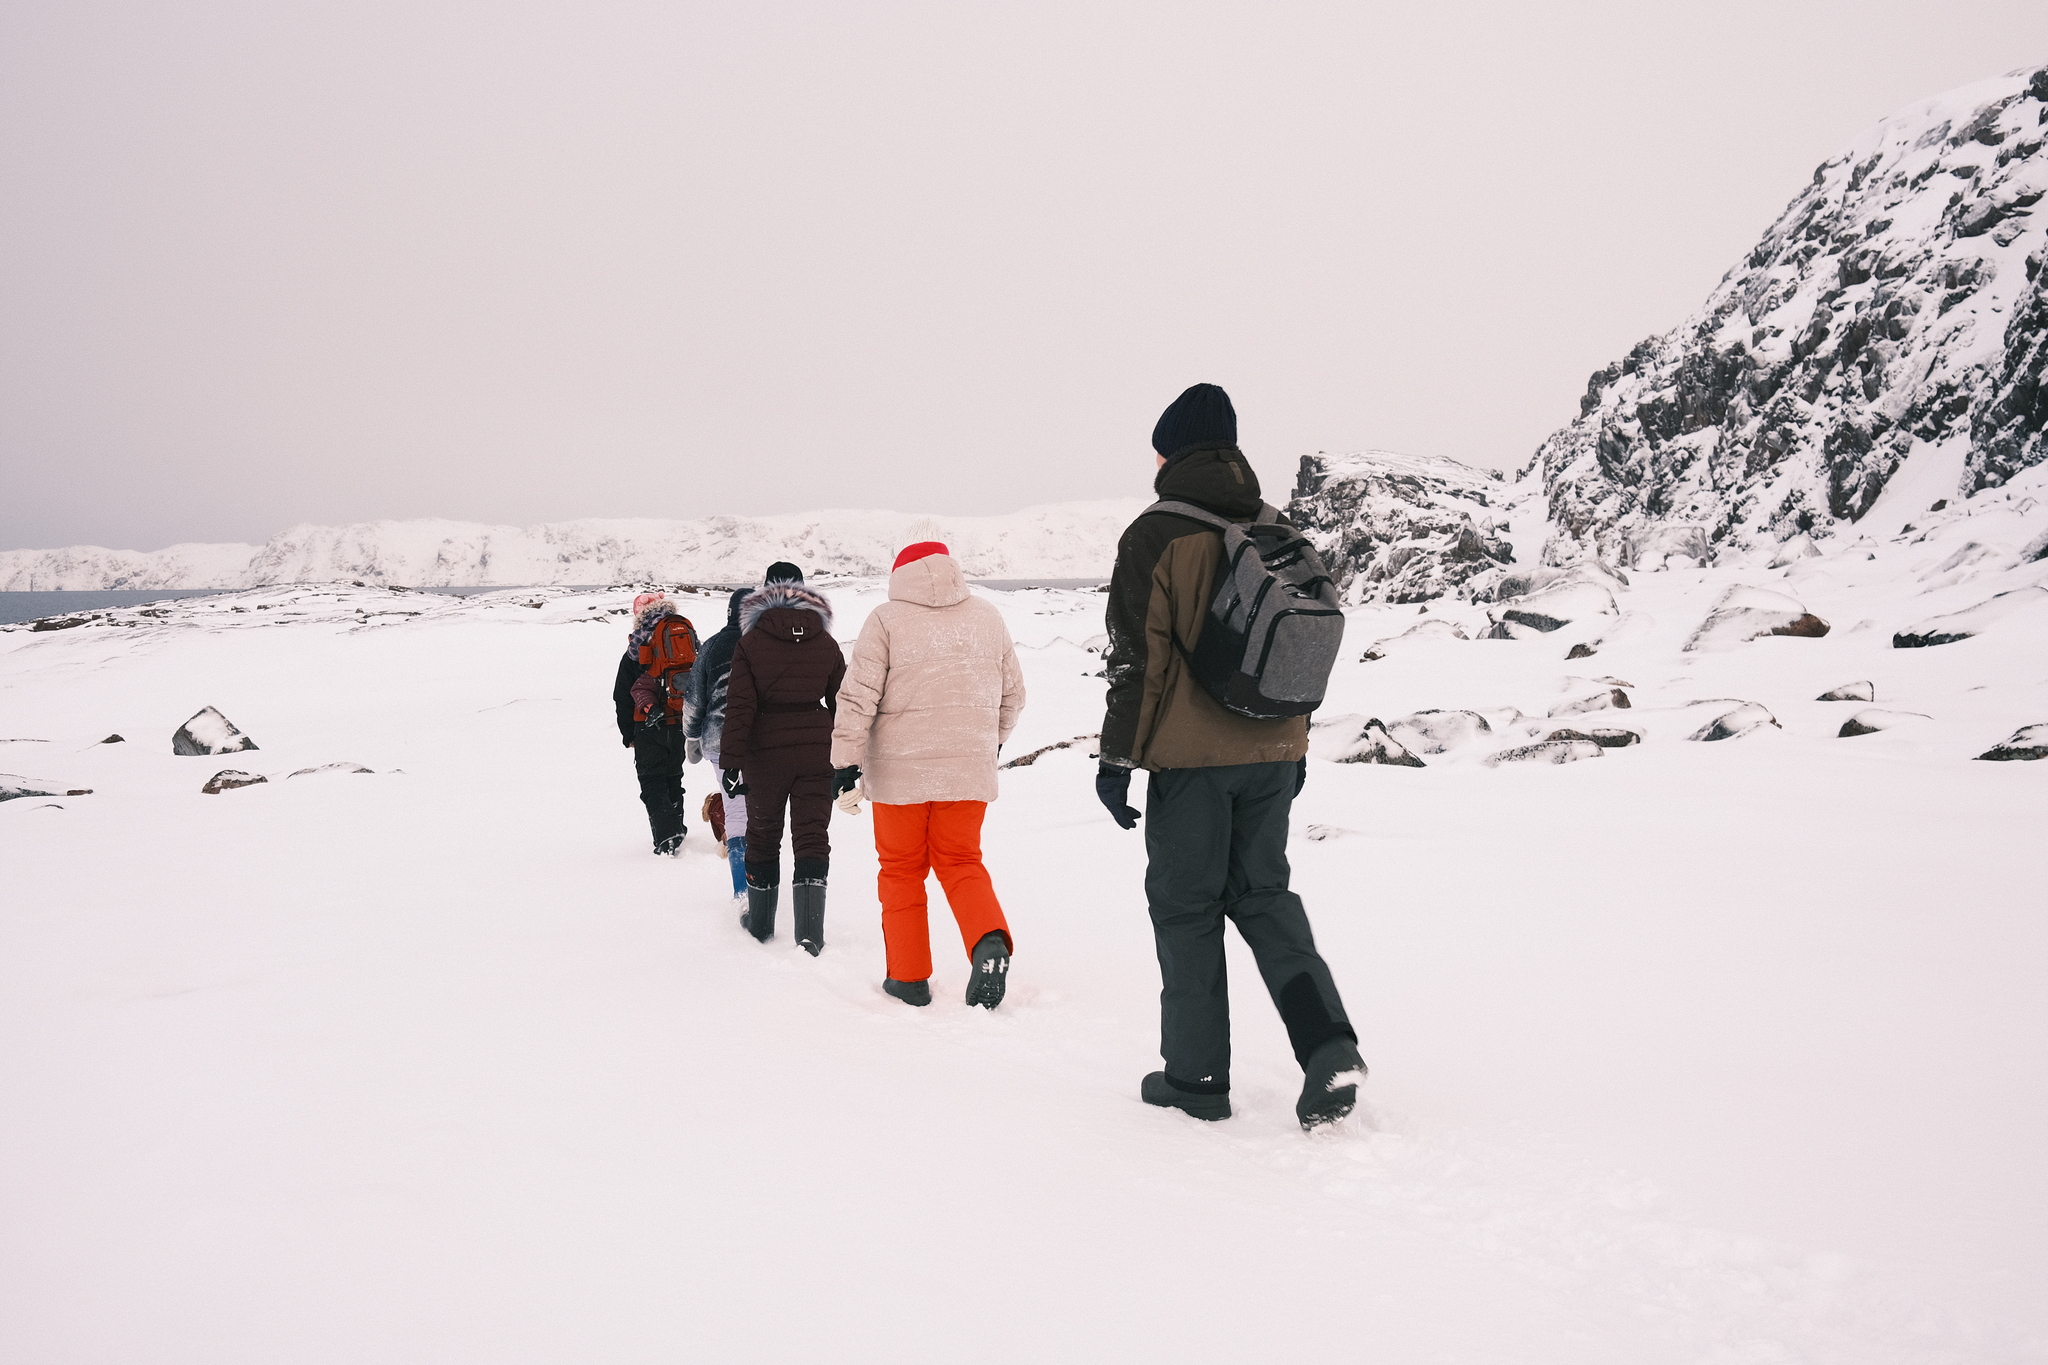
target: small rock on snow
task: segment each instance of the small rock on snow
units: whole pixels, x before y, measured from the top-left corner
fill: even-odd
[[[1503,750],[1488,757],[1485,761],[1488,766],[1498,766],[1509,763],[1535,763],[1562,764],[1604,756],[1603,746],[1587,737],[1587,739],[1549,740]]]
[[[1334,760],[1341,763],[1367,763],[1420,768],[1426,766],[1422,760],[1389,735],[1383,723],[1376,718],[1367,721],[1357,738],[1348,744],[1344,753]]]
[[[1860,681],[1842,684],[1818,696],[1815,700],[1824,701],[1852,701],[1871,702],[1875,700],[1873,683],[1869,681]]]
[[[1928,619],[1893,635],[1894,648],[1917,648],[1949,644],[1973,637],[2001,618],[2048,600],[2048,586],[2035,585],[1998,594],[1970,608]]]
[[[1581,642],[1571,647],[1566,657],[1567,661],[1590,657],[1594,656],[1598,652],[1593,646],[1587,643]]]
[[[1627,747],[1641,742],[1641,737],[1636,731],[1615,727],[1598,727],[1585,731],[1567,728],[1555,730],[1547,736],[1544,742],[1584,741],[1593,743],[1603,748]]]
[[[219,771],[202,786],[202,794],[218,794],[226,790],[266,783],[268,779],[264,775],[247,773],[239,770],[228,769]]]
[[[1873,733],[1892,728],[1908,720],[1927,718],[1919,713],[1905,713],[1873,708],[1867,708],[1856,713],[1843,723],[1837,737],[1854,737]]]
[[[103,744],[112,744],[125,742],[124,737],[116,733],[108,736],[99,743]]]
[[[1691,735],[1689,739],[1696,741],[1717,741],[1744,736],[1766,726],[1779,727],[1775,717],[1761,704],[1746,702],[1732,710],[1724,713]]]
[[[293,778],[304,775],[326,773],[370,774],[374,771],[365,766],[349,762],[335,762],[297,770],[287,775]]]
[[[1549,713],[1552,717],[1583,713],[1603,709],[1629,709],[1632,705],[1627,693],[1618,687],[1604,687],[1561,703],[1551,708]]]
[[[2014,734],[1976,758],[1987,761],[2024,761],[2048,759],[2048,724],[2036,724],[2020,728]]]
[[[1729,588],[1682,649],[1687,652],[1712,647],[1733,645],[1772,635],[1814,638],[1825,636],[1830,628],[1827,622],[1807,611],[1801,603],[1781,593],[1737,584]]]
[[[256,750],[258,746],[251,738],[242,732],[214,707],[208,706],[200,710],[175,732],[172,741],[174,754],[184,756],[203,756]]]

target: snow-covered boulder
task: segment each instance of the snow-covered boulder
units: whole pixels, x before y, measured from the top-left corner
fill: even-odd
[[[1318,722],[1312,727],[1311,750],[1316,757],[1339,763],[1367,763],[1420,768],[1426,766],[1423,761],[1390,735],[1380,719],[1346,715]]]
[[[1838,737],[1853,737],[1880,732],[1912,721],[1928,719],[1920,713],[1908,713],[1875,708],[1867,708],[1857,712],[1846,720],[1838,731]]]
[[[1782,728],[1768,709],[1757,703],[1745,702],[1719,715],[1688,737],[1692,741],[1710,742],[1742,737],[1767,727]]]
[[[330,763],[296,770],[288,774],[289,779],[306,775],[329,774],[372,774],[374,770],[359,764],[344,761]]]
[[[1819,695],[1816,700],[1830,702],[1857,701],[1862,702],[1875,702],[1874,684],[1868,680],[1842,684]]]
[[[1828,634],[1829,624],[1808,612],[1797,600],[1772,590],[1735,584],[1725,591],[1705,620],[1681,648],[1686,651],[1730,646],[1766,636],[1820,637]]]
[[[0,802],[23,798],[60,795],[57,791],[49,789],[51,784],[12,774],[0,774]]]
[[[1604,587],[1593,583],[1573,582],[1554,585],[1524,596],[1513,598],[1496,606],[1488,613],[1497,625],[1510,624],[1541,633],[1553,632],[1573,622],[1601,616],[1616,616],[1618,612],[1612,593]],[[1506,635],[1496,638],[1514,638]]]
[[[1398,635],[1377,641],[1368,647],[1361,656],[1362,663],[1384,659],[1392,650],[1414,644],[1438,641],[1465,641],[1470,638],[1459,624],[1441,619],[1429,619],[1421,622]]]
[[[1981,761],[2024,761],[2048,759],[2048,724],[2036,724],[2020,728],[2010,737],[1977,756]]]
[[[1513,561],[1498,507],[1506,490],[1501,475],[1446,459],[1367,450],[1356,454],[1303,456],[1287,516],[1316,547],[1349,602],[1417,603],[1449,595],[1469,596],[1466,584]]]
[[[1554,717],[1579,714],[1606,709],[1630,709],[1632,704],[1627,692],[1620,687],[1602,684],[1578,690],[1572,697],[1550,708],[1549,716]]]
[[[2048,586],[2034,585],[1998,594],[1970,608],[1924,620],[1893,635],[1894,648],[1929,647],[1953,643],[1976,636],[1996,623],[2016,615],[2033,612],[2048,604]]]
[[[1590,376],[1577,418],[1547,439],[1537,451],[1552,520],[1541,562],[1558,565],[1589,557],[1645,568],[1651,556],[1725,559],[1730,548],[1753,553],[1804,533],[1822,542],[1866,516],[1907,464],[1939,467],[1961,446],[1962,469],[1946,496],[1997,487],[2048,457],[2048,405],[2038,399],[2048,370],[2048,290],[2039,276],[2048,253],[2048,160],[2040,115],[2048,105],[2048,67],[1988,80],[1913,105],[1875,125],[1826,163],[1691,317]],[[1664,541],[1698,532],[1690,548]]]
[[[1559,764],[1604,757],[1604,747],[1590,739],[1568,739],[1564,740],[1548,740],[1502,750],[1487,757],[1485,764],[1491,767],[1517,763]]]
[[[259,746],[212,706],[207,706],[194,715],[173,734],[172,741],[174,754],[184,756],[205,756],[257,750]]]
[[[224,791],[266,783],[268,778],[260,774],[252,774],[238,770],[228,769],[217,772],[202,787],[202,794],[218,794]]]
[[[1402,717],[1386,726],[1387,733],[1410,752],[1435,755],[1468,745],[1491,732],[1491,726],[1484,716],[1469,710],[1424,710]]]
[[[1546,742],[1584,741],[1596,744],[1603,748],[1627,747],[1641,742],[1641,736],[1637,731],[1616,727],[1595,727],[1585,730],[1563,728],[1554,730],[1544,738]]]
[[[1768,562],[1767,567],[1772,569],[1787,568],[1805,559],[1819,556],[1821,552],[1809,535],[1801,533],[1789,538],[1780,545]]]

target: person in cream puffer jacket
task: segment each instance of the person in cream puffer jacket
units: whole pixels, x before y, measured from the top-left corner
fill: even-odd
[[[1006,625],[993,605],[972,595],[956,562],[939,542],[923,542],[904,549],[891,574],[888,600],[869,615],[853,648],[839,696],[831,750],[837,788],[848,805],[858,788],[873,804],[889,993],[916,1005],[929,1001],[930,958],[925,878],[935,870],[961,931],[973,967],[967,1002],[993,1008],[1002,997],[1013,942],[980,853],[980,831],[988,803],[996,798],[998,748],[1015,727],[1025,701],[1022,675]]]

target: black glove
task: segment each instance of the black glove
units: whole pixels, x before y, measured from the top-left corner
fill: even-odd
[[[1297,772],[1294,790],[1294,795],[1298,797],[1305,785],[1307,774],[1307,768],[1306,757],[1297,760]]]
[[[857,764],[835,769],[832,794],[835,798],[853,789],[861,779],[861,769]]]
[[[748,789],[741,769],[729,768],[723,770],[721,783],[724,794],[729,797],[740,797],[746,795]]]
[[[1141,814],[1127,804],[1127,800],[1132,770],[1127,767],[1106,763],[1099,766],[1095,782],[1097,796],[1120,827],[1127,830],[1134,828]]]

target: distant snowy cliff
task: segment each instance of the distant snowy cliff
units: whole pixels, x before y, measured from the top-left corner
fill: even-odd
[[[342,580],[405,586],[460,586],[752,581],[773,560],[790,559],[810,573],[885,574],[901,546],[917,539],[943,538],[972,577],[1045,578],[1108,576],[1118,537],[1145,499],[1041,505],[999,517],[929,517],[881,511],[833,511],[752,518],[722,516],[693,520],[584,520],[520,527],[437,520],[388,521],[337,527],[299,526],[258,545],[181,545],[153,553],[92,548],[0,551],[0,591],[247,587]]]
[[[1475,579],[1515,560],[1506,538],[1505,504],[1510,492],[1501,475],[1446,459],[1370,451],[1350,454],[1303,456],[1288,514],[1316,546],[1351,601],[1418,602],[1458,592]]]
[[[1537,453],[1552,520],[1542,560],[1559,565],[1590,557],[1625,566],[1684,547],[1688,553],[1774,544],[1802,532],[1821,539],[1866,516],[1905,463],[1942,467],[1936,496],[1955,498],[1998,486],[2048,456],[2048,277],[2048,216],[2038,208],[2048,187],[2048,67],[1971,85],[1890,116],[1827,163],[1693,317],[1592,376],[1577,419],[1544,442]]]

